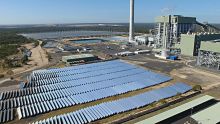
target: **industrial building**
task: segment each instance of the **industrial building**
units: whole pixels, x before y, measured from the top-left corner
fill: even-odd
[[[134,38],[137,43],[138,41],[138,45],[147,45],[148,43],[148,37],[144,36],[135,36],[135,38]]]
[[[210,68],[208,69],[220,70],[220,34],[208,33],[200,33],[198,34],[181,34],[181,43],[175,45],[175,48],[180,50],[181,54],[181,55],[188,56],[197,56],[197,65],[203,67]]]
[[[217,40],[220,39],[220,34],[218,34],[220,30],[220,29],[217,28],[209,24],[203,24],[197,21],[195,17],[186,17],[178,15],[172,15],[174,16],[168,15],[170,16],[161,16],[156,18],[156,23],[155,45],[155,49],[164,50],[170,50],[172,53],[172,49],[178,53],[179,51],[182,55],[191,56],[197,56],[200,46],[200,42],[203,41]],[[197,32],[199,26],[202,30],[201,32]]]
[[[83,63],[91,61],[99,60],[98,56],[97,56],[90,54],[76,54],[78,55],[63,56],[62,57],[62,61],[68,65],[76,64],[79,63]]]
[[[135,36],[134,41],[137,42],[138,45],[151,45],[152,42],[153,44],[154,40],[153,36],[149,35],[142,35],[140,36]]]
[[[194,17],[185,17],[178,15],[173,15],[175,16],[168,15],[170,16],[161,16],[156,18],[156,24],[157,22],[156,29],[156,48],[162,48],[166,49],[172,47],[173,44],[176,43],[180,43],[180,36],[181,34],[185,34],[188,32],[194,32],[195,30],[196,18]]]
[[[214,42],[219,40],[220,38],[220,34],[208,33],[200,33],[198,34],[181,34],[181,40],[180,44],[175,44],[174,48],[179,49],[180,49],[182,55],[189,56],[198,56],[199,50],[201,47],[201,43],[202,45],[203,43],[202,48],[206,47],[204,48],[208,51],[212,51],[214,49],[215,52],[215,49],[219,49],[219,48],[208,46]]]
[[[181,44],[182,34],[202,33],[204,34],[213,33],[218,33],[220,30],[217,28],[209,24],[203,24],[197,21],[195,17],[186,17],[179,15],[171,15],[167,16],[162,16],[156,17],[155,22],[156,20],[156,28],[155,26],[156,32],[155,36],[156,40],[155,39],[156,44],[155,47],[158,48],[168,49],[174,47],[176,43],[177,44]],[[197,32],[197,28],[199,27],[203,30],[201,32]],[[214,37],[213,35],[212,37]]]
[[[192,118],[197,122],[199,123],[197,124],[216,124],[220,123],[220,117],[219,119],[220,112],[220,108],[219,110],[220,106],[220,103],[218,103],[201,111],[191,116],[191,118]]]
[[[160,57],[165,58],[169,57],[169,54],[174,55],[180,55],[193,57],[194,56],[198,56],[197,61],[197,65],[204,67],[205,67],[216,70],[220,70],[220,58],[220,49],[219,45],[220,37],[220,29],[212,25],[206,23],[204,24],[197,21],[195,17],[186,17],[178,15],[173,15],[175,16],[168,15],[170,16],[161,16],[156,18],[156,28],[154,51],[159,52],[161,53]],[[165,54],[161,55],[163,54],[162,53],[167,53]]]
[[[205,95],[182,105],[176,107],[167,111],[166,111],[154,116],[142,121],[138,122],[137,124],[180,124],[184,124],[188,122],[188,123],[193,124],[214,124],[220,122],[220,120],[218,116],[220,113],[219,109],[216,109],[219,107],[219,103],[218,102],[214,97],[207,95]],[[212,112],[215,112],[215,114],[212,114]],[[214,111],[209,111],[212,110]]]
[[[198,55],[197,60],[197,65],[203,67],[210,69],[211,69],[215,70],[220,71],[220,38],[219,40],[207,41],[205,41],[201,42],[201,44]]]
[[[58,46],[58,50],[59,49],[63,51],[75,52],[75,53],[80,51],[83,49],[81,47],[68,45],[69,44],[66,44],[62,46]]]

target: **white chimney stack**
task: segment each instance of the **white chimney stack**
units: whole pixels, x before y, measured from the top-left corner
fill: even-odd
[[[129,42],[134,42],[134,0],[130,0],[130,23],[129,36]]]

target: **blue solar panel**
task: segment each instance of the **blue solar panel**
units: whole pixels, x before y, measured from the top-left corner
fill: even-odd
[[[104,62],[96,64],[82,65],[78,67],[70,67],[62,69],[41,70],[39,71],[33,72],[32,77],[35,79],[29,83],[27,87],[21,90],[17,90],[18,94],[16,95],[12,95],[16,92],[8,92],[12,94],[5,93],[1,94],[1,99],[14,101],[15,104],[5,103],[5,105],[11,105],[4,108],[15,108],[25,106],[24,115],[26,111],[31,111],[33,115],[34,115],[61,108],[84,103],[112,96],[117,95],[136,90],[140,89],[165,82],[172,78],[165,76],[152,72],[141,69],[135,66],[124,63],[118,60],[111,62]],[[185,89],[179,89],[179,87],[173,88],[176,90],[186,91],[189,87],[185,87]],[[132,108],[136,104],[126,105],[124,102],[125,106]],[[30,106],[35,106],[37,111],[34,111]],[[164,94],[163,97],[168,96],[167,94]],[[0,110],[4,109],[1,106],[0,108]],[[26,114],[25,117],[29,117]],[[123,110],[123,108],[118,108]]]
[[[178,93],[183,93],[191,89],[191,87],[185,84],[181,83],[178,83],[167,87],[147,92],[131,97],[126,98],[104,103],[89,107],[83,109],[75,112],[69,113],[74,115],[78,115],[76,114],[80,113],[80,115],[86,115],[84,116],[74,116],[76,119],[81,120],[79,123],[86,123],[85,119],[86,120],[88,120],[88,122],[94,121],[105,117],[108,116],[116,114],[114,113],[119,113],[131,110],[137,108],[145,106],[156,101],[174,96]],[[46,124],[46,121],[42,121],[43,124]],[[166,95],[162,95],[163,93],[167,93]],[[155,95],[152,97],[153,93]],[[157,96],[160,95],[162,96]]]

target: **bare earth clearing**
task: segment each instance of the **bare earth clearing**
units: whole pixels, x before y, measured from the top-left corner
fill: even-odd
[[[34,44],[26,44],[25,47],[29,49],[31,49],[32,53],[32,56],[28,59],[30,60],[27,64],[22,67],[16,68],[11,70],[15,73],[14,74],[13,76],[18,75],[22,75],[23,73],[31,71],[36,69],[41,68],[47,65],[48,65],[48,59],[47,55],[45,51],[40,45],[34,48],[33,45]],[[0,79],[0,86],[1,84],[0,91],[1,92],[2,92],[10,90],[14,90],[19,88],[19,82],[14,81],[16,80],[20,80],[20,78],[18,77],[16,77],[15,80],[11,81],[8,79],[2,79],[2,82]],[[16,82],[14,83],[13,84],[13,85],[9,82]]]

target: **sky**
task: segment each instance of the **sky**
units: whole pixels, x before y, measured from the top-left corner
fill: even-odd
[[[49,24],[72,23],[125,23],[129,22],[129,4],[130,0],[0,0],[0,25],[15,24]],[[171,14],[187,16],[193,16],[197,17],[197,20],[201,22],[220,23],[220,0],[135,0],[135,22],[142,23],[147,23],[154,22],[155,17],[158,16]]]

